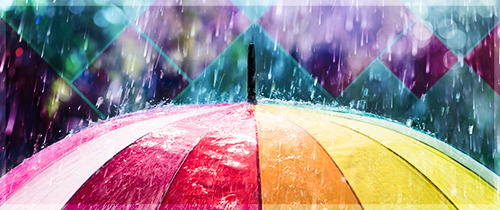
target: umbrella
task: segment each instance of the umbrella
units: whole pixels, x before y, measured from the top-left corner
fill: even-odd
[[[447,144],[426,134],[389,120],[365,114],[315,105],[296,105],[261,103],[234,103],[202,106],[176,106],[133,114],[94,125],[54,144],[36,154],[8,173],[0,179],[1,200],[0,209],[226,209],[322,208],[333,209],[381,209],[400,208],[431,209],[500,209],[499,176],[470,157]]]

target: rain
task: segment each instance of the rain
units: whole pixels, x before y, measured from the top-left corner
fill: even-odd
[[[358,148],[361,154],[353,158],[360,161],[372,151],[362,149],[363,145],[376,145],[364,138],[371,138],[379,142],[376,151],[404,152],[401,147],[415,141],[440,151],[480,176],[498,192],[500,184],[495,181],[500,169],[500,0],[463,1],[393,0],[376,2],[365,0],[317,0],[299,1],[269,0],[79,0],[1,0],[0,9],[0,178],[24,164],[42,151],[61,146],[65,140],[79,138],[82,132],[109,129],[92,137],[102,139],[113,132],[113,123],[158,130],[134,134],[143,141],[130,139],[115,148],[117,153],[131,144],[141,148],[172,149],[175,142],[159,142],[154,135],[187,135],[180,123],[155,121],[145,116],[169,118],[163,114],[179,108],[194,110],[205,117],[248,126],[253,118],[252,131],[262,132],[262,150],[282,151],[284,142],[295,145],[289,148],[295,154],[279,153],[259,157],[261,137],[249,136],[234,132],[248,132],[247,127],[213,128],[201,118],[193,130],[201,134],[224,133],[230,136],[220,144],[229,151],[243,152],[228,159],[218,158],[226,169],[244,168],[246,158],[260,159],[261,169],[269,172],[249,171],[245,172],[259,177],[255,196],[275,195],[277,200],[287,189],[279,184],[281,190],[261,188],[260,183],[275,184],[265,178],[281,175],[274,168],[284,167],[291,160],[300,165],[302,160],[313,156],[316,165],[330,159],[336,161],[325,174],[348,180],[337,184],[338,189],[354,190],[355,194],[342,197],[354,206],[374,198],[362,197],[352,177],[363,179],[342,169],[362,165],[348,158],[334,147]],[[177,168],[184,167],[180,161],[187,161],[186,170],[213,170],[186,155],[203,145],[207,148],[219,146],[199,140],[185,144],[175,163]],[[247,103],[249,44],[255,45],[255,80],[257,104]],[[192,181],[187,178],[174,181],[175,175],[169,174],[163,181],[153,184],[165,186],[169,183],[180,188],[147,202],[169,202],[176,199],[182,186]],[[384,129],[398,128],[399,134],[386,134],[401,142],[395,142],[354,122],[379,124]],[[72,184],[84,190],[61,200],[78,203],[85,193],[97,193],[83,181]],[[211,115],[205,106],[225,107],[244,119]],[[110,176],[96,171],[107,162],[95,163],[85,176]],[[234,208],[238,201],[227,196],[219,208]],[[329,201],[327,187],[318,182],[325,191],[313,202]],[[300,128],[310,133],[303,142],[293,142],[301,135]],[[159,123],[152,127],[133,124],[128,118],[144,123],[151,122]],[[327,137],[316,135],[332,128],[340,131]],[[407,184],[420,184],[428,180],[413,176]],[[397,135],[409,133],[419,136],[411,141]],[[442,198],[436,194],[432,202],[440,202],[444,199],[456,204],[453,198]],[[317,114],[328,111],[335,113],[321,121]],[[412,166],[414,160],[409,153],[400,156]],[[308,192],[289,189],[290,196],[301,194],[305,197]],[[245,141],[230,148],[233,139],[242,137]],[[244,202],[270,202],[272,196]],[[229,175],[220,175],[228,177],[212,181],[219,184],[233,178]],[[313,177],[312,165],[305,164],[304,169]],[[179,121],[192,123],[187,117],[195,114],[187,112],[186,119],[179,117]],[[454,154],[461,154],[469,163],[460,162]],[[408,197],[407,203],[417,203],[423,200]],[[288,136],[273,136],[273,132],[280,130]],[[200,151],[196,157],[202,159],[210,156]],[[288,171],[290,179],[304,179]],[[311,112],[294,110],[310,106]],[[356,144],[338,139],[350,137]],[[350,119],[340,123],[336,117]],[[376,163],[367,166],[378,170]],[[384,156],[388,161],[397,160],[392,157]],[[70,165],[61,158],[59,164]],[[9,202],[22,196],[15,194]],[[281,185],[288,181],[280,176]],[[224,156],[217,150],[212,155]],[[47,179],[52,174],[40,174]],[[425,167],[415,163],[414,168]],[[381,184],[389,190],[397,190]]]

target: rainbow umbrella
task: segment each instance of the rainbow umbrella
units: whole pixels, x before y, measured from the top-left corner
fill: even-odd
[[[401,124],[384,119],[340,110],[335,111],[321,106],[235,103],[198,106],[177,106],[141,112],[102,122],[57,142],[36,154],[0,178],[0,209],[229,209],[287,209],[291,208],[310,209],[500,209],[499,176],[470,157],[439,140]]]

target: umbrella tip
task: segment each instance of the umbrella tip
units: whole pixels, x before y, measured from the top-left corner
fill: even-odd
[[[255,47],[253,43],[252,42],[249,46],[248,51],[248,63],[247,68],[248,74],[247,95],[247,102],[250,103],[255,104],[257,103],[256,96],[256,91],[255,89],[256,85],[256,81],[255,77],[256,71],[255,51]]]

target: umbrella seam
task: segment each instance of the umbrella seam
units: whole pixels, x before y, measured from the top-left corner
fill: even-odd
[[[439,152],[440,152],[448,157],[452,160],[460,165],[466,169],[479,177],[489,185],[498,191],[497,187],[495,187],[493,183],[492,183],[486,179],[482,175],[478,173],[470,167],[467,166],[461,162],[460,162],[455,158],[449,155],[449,153],[445,152],[443,147],[443,150],[438,148],[437,147],[430,144],[417,138],[412,137],[406,134],[401,132],[398,130],[393,130],[387,127],[383,126],[383,128],[388,129],[402,135],[407,137],[413,140],[415,140]],[[454,149],[459,152],[463,155],[465,155],[475,161],[484,166],[484,165],[469,155],[451,145],[444,143],[446,142],[440,142],[446,144],[446,146],[450,146],[450,148]],[[345,117],[336,115],[330,115],[332,116],[355,121],[365,123],[370,123],[368,122],[352,118]],[[424,133],[423,133],[421,134],[428,135]],[[430,137],[434,138],[435,137],[429,136]],[[497,175],[494,171],[495,175]],[[488,170],[490,169],[485,168]]]
[[[252,105],[251,113],[252,115],[253,120],[255,124],[255,131],[256,143],[256,147],[257,155],[256,153],[257,165],[256,163],[257,169],[257,176],[258,188],[259,210],[261,210],[263,209],[262,205],[262,188],[260,168],[260,158],[259,146],[258,129],[258,125],[257,120],[255,116],[255,111],[256,105]]]
[[[79,146],[91,141],[94,139],[106,134],[107,133],[102,133],[99,135],[97,135],[91,139],[88,140],[81,143],[80,143],[73,148],[65,152],[65,153],[53,160],[48,164],[31,176],[26,181],[10,194],[13,194],[16,190],[20,188],[26,183],[34,177],[52,165],[58,160],[64,157],[71,152],[79,147]],[[98,123],[78,132],[84,132],[88,129],[94,129],[96,125],[97,126],[101,125],[105,125],[108,123],[112,123],[126,118],[119,118],[114,120],[110,120],[106,122]],[[68,136],[53,144],[49,146],[61,146],[60,143],[66,140],[71,140],[71,136]],[[170,110],[163,111],[156,113],[151,113],[154,114],[160,114],[164,112],[172,112],[179,111],[179,109],[174,109]],[[129,126],[130,126],[135,123],[132,123],[132,124],[125,125],[109,131],[113,131],[119,129]],[[182,111],[180,112],[166,115],[166,116],[173,115],[182,114],[188,111]],[[9,195],[2,200],[0,200],[0,205],[10,197],[10,195]],[[8,174],[8,173],[1,177],[0,178],[0,184],[2,181],[8,181],[3,179],[8,176],[4,176]],[[146,119],[144,120],[140,120],[136,122],[141,122],[149,120],[153,120],[151,119]],[[29,158],[32,158],[39,154],[38,152],[31,157]],[[166,117],[164,116],[158,116],[161,117]],[[132,116],[128,116],[126,117],[130,117]],[[142,138],[141,136],[139,139]],[[24,163],[28,161],[23,162]]]
[[[426,145],[444,154],[457,163],[470,171],[479,177],[493,188],[498,191],[499,189],[495,186],[496,180],[500,181],[499,176],[496,172],[492,171],[480,162],[464,152],[454,147],[454,146],[438,140],[435,145],[431,145],[431,143],[420,139],[420,138],[414,138],[398,130],[393,130],[394,132],[408,137]],[[331,116],[357,121],[357,122],[370,123],[369,121],[363,119],[359,119],[359,117],[368,118],[373,118],[376,120],[385,120],[398,126],[404,126],[398,122],[393,122],[386,119],[388,118],[375,118],[378,117],[383,117],[381,116],[364,112],[364,114],[368,114],[368,116],[363,116],[358,113],[351,113],[357,117],[351,117],[339,115],[340,114],[350,114],[347,112],[339,112],[339,114],[327,113],[330,112],[336,112],[335,110],[331,110],[324,106],[317,106],[321,109],[320,111]],[[421,138],[431,138],[434,140],[436,138],[422,131],[413,129],[417,134],[422,136]],[[477,172],[467,165],[477,166],[479,170],[486,171],[485,174]],[[458,158],[462,158],[462,154],[467,160],[468,157],[471,161],[464,160],[465,163],[460,162]],[[454,155],[450,152],[447,152],[446,149],[458,152],[458,156]],[[392,130],[388,127],[384,125],[380,125],[383,128]],[[302,106],[300,107],[292,107],[294,108],[305,109],[306,107]],[[443,144],[441,145],[446,148],[441,148],[438,144]],[[466,162],[471,164],[464,165]],[[285,105],[291,108],[291,105]],[[492,178],[485,178],[487,177],[494,177]],[[315,113],[320,113],[318,112],[312,112]],[[414,128],[406,127],[412,129]],[[470,162],[475,161],[472,163]]]
[[[167,187],[156,209],[156,210],[160,210],[165,199],[172,185],[176,179],[179,172],[181,170],[185,163],[187,159],[191,154],[194,149],[201,141],[211,130],[214,126],[214,124],[212,124],[206,131],[205,133],[198,138],[198,140],[193,146],[183,159],[179,167],[174,174],[173,178],[172,178]],[[223,110],[227,112],[221,117],[217,119],[219,119],[219,120],[227,116],[231,111],[235,109],[242,108],[245,104],[241,104],[228,110]],[[209,113],[212,114],[214,113]]]
[[[114,158],[132,145],[143,139],[144,137],[149,135],[154,132],[161,129],[166,126],[168,126],[179,121],[191,118],[214,113],[218,111],[213,111],[211,112],[199,115],[192,116],[175,121],[167,124],[162,127],[159,128],[151,131],[138,138],[133,142],[116,153],[108,160],[102,165],[90,176],[86,179],[86,180],[73,194],[63,207],[62,209],[66,209],[64,208],[70,203],[68,203],[73,197],[81,188],[84,185],[98,172],[105,166],[114,159]],[[60,158],[64,157],[67,154],[69,154],[69,151],[62,156]],[[182,114],[186,112],[183,112],[179,113],[173,115]],[[94,139],[97,138],[96,136]],[[77,147],[73,148],[76,149]]]
[[[69,200],[68,200],[62,208],[62,209],[66,209],[67,206],[70,205],[69,203],[71,200],[82,187],[91,179],[103,168],[110,162],[118,155],[128,148],[132,145],[141,140],[146,136],[150,135],[152,133],[157,130],[152,130],[154,131],[149,132],[146,134],[137,139],[132,143],[122,149],[118,152],[116,153],[95,171],[92,175],[87,178],[85,182],[75,191],[73,193]],[[78,205],[80,205],[79,203]]]
[[[279,114],[271,112],[263,107],[260,107],[263,109],[270,112],[270,113],[280,117],[288,121],[292,124],[300,128],[301,129],[310,136],[323,151],[327,154],[329,158],[334,164],[337,168],[342,177],[346,180],[347,185],[355,197],[358,202],[358,203],[363,210],[364,210],[364,208],[356,193],[345,176],[340,168],[330,155],[317,139],[308,132],[303,128],[299,125],[297,124],[293,121]]]
[[[364,136],[380,145],[398,157],[403,161],[406,163],[416,171],[426,180],[441,194],[442,194],[444,198],[450,202],[454,208],[458,210],[459,209],[444,192],[443,192],[424,174],[416,167],[407,160],[400,155],[398,154],[394,151],[381,143],[373,138],[363,133],[346,126],[340,124],[329,120],[319,118],[315,116],[311,116],[313,117],[320,120],[329,122],[345,128],[350,130],[363,136]]]

